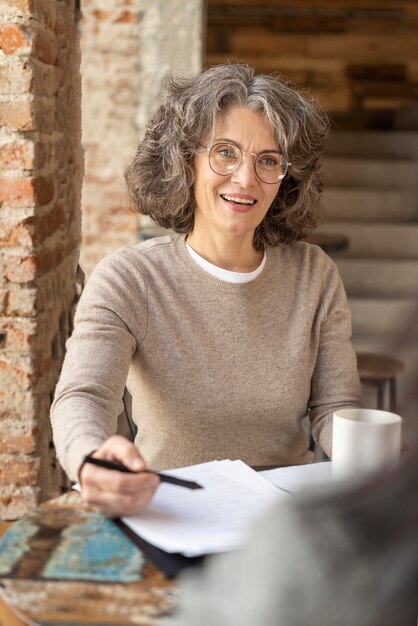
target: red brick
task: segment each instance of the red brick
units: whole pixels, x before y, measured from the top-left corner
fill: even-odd
[[[117,23],[132,23],[137,21],[138,20],[138,16],[136,12],[132,11],[124,10],[118,17],[115,21]]]
[[[8,96],[22,95],[27,93],[32,89],[33,81],[33,70],[27,61],[20,59],[14,58],[12,62],[8,62],[0,64],[0,94]]]
[[[13,142],[1,145],[0,148],[0,171],[4,171],[10,169],[32,169],[34,165],[35,146],[33,142],[28,140],[23,142]]]
[[[103,10],[95,10],[92,12],[92,16],[98,20],[102,21],[105,20],[109,19],[109,18],[112,14],[112,12]]]
[[[9,55],[14,53],[21,48],[28,44],[28,40],[26,34],[24,30],[21,26],[14,24],[10,25],[7,25],[0,27],[0,50],[2,50],[4,54]]]
[[[3,461],[0,465],[0,483],[2,486],[13,485],[18,487],[33,486],[37,485],[39,474],[40,460],[37,458],[26,457],[20,458],[15,455],[11,457],[0,455],[0,461],[3,456]]]
[[[8,281],[15,283],[26,283],[34,280],[37,272],[37,264],[35,255],[24,256],[24,257],[13,255],[6,257],[6,260],[4,274]]]
[[[1,489],[0,494],[0,503],[1,519],[6,520],[14,520],[21,517],[36,506],[39,500],[39,487],[26,487],[16,488],[12,485]]]
[[[36,426],[28,427],[22,424],[21,428],[11,428],[9,423],[8,425],[6,421],[7,427],[3,429],[0,421],[0,451],[4,454],[32,454],[36,449],[36,441],[38,434],[38,430]]]
[[[17,224],[13,222],[9,223],[4,220],[0,224],[0,245],[2,248],[13,247],[18,247],[20,246],[25,247],[30,246],[33,242],[32,232],[30,232],[30,228],[26,227],[25,223],[21,222]]]
[[[17,387],[22,391],[28,390],[31,386],[33,378],[33,374],[32,371],[27,371],[27,366],[31,365],[22,358],[19,361],[19,366],[17,366],[9,360],[3,358],[0,362],[0,376],[6,389],[8,385],[12,389]]]
[[[5,333],[5,348],[11,353],[16,353],[21,355],[30,353],[36,342],[36,327],[34,322],[32,319],[22,320],[18,322],[3,322],[1,331]]]
[[[33,205],[42,206],[51,202],[55,195],[55,182],[52,177],[48,178],[41,177],[37,178],[0,179],[0,202],[10,206],[28,207]]]
[[[34,0],[3,0],[3,5],[11,7],[15,9],[17,14],[23,14],[25,15],[32,14],[34,9]]]
[[[33,289],[24,288],[20,289],[10,290],[7,292],[8,296],[3,306],[4,314],[8,316],[31,317],[35,316],[37,312],[37,291]]]
[[[8,179],[4,178],[0,180],[0,203],[12,206],[30,206],[34,204],[35,200],[35,195],[34,180],[30,178]]]
[[[32,101],[6,101],[4,102],[0,102],[0,127],[5,126],[13,130],[23,131],[34,130],[34,125],[32,105]]]
[[[30,216],[23,219],[16,219],[8,218],[0,219],[0,246],[5,248],[9,247],[25,247],[36,246],[67,224],[67,220],[66,215],[61,205],[55,206],[47,213],[41,216]]]

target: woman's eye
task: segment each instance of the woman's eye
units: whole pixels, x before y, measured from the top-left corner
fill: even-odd
[[[279,166],[279,161],[276,156],[270,155],[266,155],[258,159],[259,164],[263,167],[274,168]]]
[[[226,146],[222,146],[217,149],[216,154],[221,157],[231,159],[236,158],[236,152],[230,147]]]

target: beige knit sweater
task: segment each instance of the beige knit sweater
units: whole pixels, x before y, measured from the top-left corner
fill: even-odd
[[[89,280],[78,306],[74,333],[67,345],[67,352],[52,411],[54,439],[59,460],[71,479],[75,480],[83,455],[100,446],[116,429],[117,419],[123,408],[121,398],[126,384],[133,398],[132,415],[138,427],[136,443],[148,464],[154,469],[163,469],[225,458],[239,458],[251,465],[300,464],[312,461],[302,421],[309,411],[315,437],[329,455],[332,413],[337,407],[359,405],[360,389],[355,358],[350,342],[351,322],[344,289],[333,261],[316,246],[299,242],[267,249],[267,262],[261,274],[252,282],[241,284],[226,283],[206,273],[190,256],[185,248],[183,235],[162,237],[116,251],[99,263]]]

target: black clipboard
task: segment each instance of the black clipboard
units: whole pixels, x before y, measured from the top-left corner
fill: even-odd
[[[143,553],[153,564],[169,578],[174,578],[183,570],[187,568],[201,566],[205,560],[207,555],[192,557],[188,557],[179,553],[169,553],[151,544],[138,535],[120,519],[113,520],[124,533]]]

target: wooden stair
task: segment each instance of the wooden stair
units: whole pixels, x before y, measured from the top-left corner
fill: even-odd
[[[347,250],[332,255],[338,266],[346,289],[352,314],[354,347],[357,351],[381,352],[400,359],[405,363],[405,373],[399,380],[399,412],[405,418],[407,430],[418,427],[418,185],[418,131],[359,131],[352,132],[334,132],[327,144],[324,167],[325,181],[324,202],[327,218],[318,230],[327,233],[341,233],[349,236],[350,244]],[[365,390],[365,401],[373,402]]]

